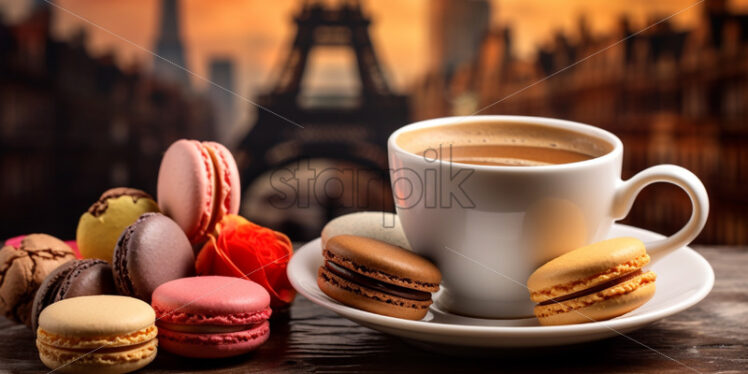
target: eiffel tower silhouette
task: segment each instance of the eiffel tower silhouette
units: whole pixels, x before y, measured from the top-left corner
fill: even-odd
[[[263,173],[301,160],[323,158],[349,162],[380,173],[383,179],[387,180],[386,140],[391,132],[407,123],[410,118],[407,97],[393,93],[388,84],[376,55],[368,30],[371,20],[363,13],[359,1],[345,1],[334,7],[317,2],[304,2],[300,11],[294,18],[297,31],[272,89],[258,98],[258,103],[267,109],[259,109],[255,125],[239,144],[236,154],[242,176],[242,185],[246,188]],[[324,105],[305,105],[301,92],[311,50],[318,46],[333,46],[350,48],[356,56],[356,67],[360,81],[360,91],[357,98],[323,97],[310,98]],[[287,118],[303,127],[290,123],[277,115]]]

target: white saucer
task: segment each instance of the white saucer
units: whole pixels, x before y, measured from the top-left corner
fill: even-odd
[[[714,273],[708,262],[691,248],[684,247],[663,258],[650,268],[657,273],[657,290],[655,296],[643,306],[625,315],[606,321],[575,325],[555,326],[540,326],[535,318],[503,320],[470,318],[439,310],[434,304],[425,318],[419,322],[379,315],[346,306],[330,298],[321,291],[316,282],[317,270],[323,262],[320,239],[316,239],[301,247],[293,256],[288,266],[287,273],[292,284],[297,291],[315,303],[363,326],[413,341],[417,345],[442,351],[446,348],[510,348],[554,346],[598,340],[626,333],[643,327],[653,322],[682,311],[694,305],[708,295],[714,283]],[[615,224],[609,237],[629,236],[636,237],[646,242],[662,238],[659,234],[630,226]]]

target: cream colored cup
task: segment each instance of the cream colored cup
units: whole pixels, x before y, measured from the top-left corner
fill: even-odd
[[[518,116],[472,116],[441,118],[414,123],[396,130],[388,139],[388,149],[391,183],[398,216],[413,250],[435,261],[443,274],[442,293],[436,301],[438,306],[455,313],[486,318],[512,318],[532,316],[532,309],[525,283],[532,271],[547,261],[574,248],[604,239],[614,221],[625,218],[639,192],[647,185],[658,182],[669,182],[681,187],[690,197],[693,208],[691,218],[681,230],[666,239],[646,244],[648,252],[655,260],[691,242],[701,231],[706,221],[709,207],[706,190],[700,180],[690,171],[676,165],[660,165],[648,168],[626,181],[621,180],[623,144],[615,135],[596,127],[558,119]],[[611,144],[612,150],[604,155],[581,162],[544,166],[490,166],[455,163],[436,158],[424,157],[404,150],[398,143],[398,136],[414,130],[449,125],[496,121],[559,128],[587,135]]]

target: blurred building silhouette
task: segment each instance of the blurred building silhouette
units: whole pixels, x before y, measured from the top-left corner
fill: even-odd
[[[296,33],[272,89],[257,99],[264,109],[259,109],[256,124],[240,144],[237,154],[244,188],[255,191],[254,182],[267,184],[274,170],[286,169],[292,171],[295,179],[313,178],[318,188],[326,188],[328,180],[340,181],[343,185],[335,185],[336,193],[318,193],[298,188],[285,194],[284,201],[278,201],[278,189],[245,194],[245,199],[254,198],[265,204],[250,206],[243,211],[250,219],[283,230],[294,240],[311,239],[319,235],[322,225],[338,215],[356,210],[389,210],[393,207],[387,172],[386,140],[391,132],[407,123],[409,116],[407,98],[392,91],[384,74],[369,34],[370,19],[357,1],[344,1],[334,6],[320,2],[304,2],[295,18]],[[359,81],[358,91],[349,96],[340,92],[312,92],[305,94],[302,84],[309,69],[310,55],[319,47],[336,47],[354,55],[355,70]],[[272,215],[282,215],[274,222],[266,221]],[[356,180],[348,178],[348,171],[356,176]]]
[[[186,64],[184,48],[181,36],[180,21],[179,0],[160,0],[160,13],[159,32],[156,45],[156,55],[153,60],[154,66],[154,75],[161,80],[178,83],[182,88],[190,88],[190,83],[188,74],[186,70]]]
[[[86,36],[82,31],[70,41],[55,40],[50,34],[50,11],[47,6],[36,9],[26,20],[14,25],[0,25],[0,168],[2,175],[0,186],[0,205],[4,214],[0,218],[0,238],[31,232],[45,232],[73,239],[79,216],[108,188],[118,186],[132,186],[154,193],[161,154],[170,143],[181,137],[212,138],[211,109],[208,102],[184,92],[179,85],[163,82],[137,70],[126,71],[115,66],[112,56],[92,57],[85,48]]]
[[[234,143],[231,138],[233,129],[236,124],[236,100],[234,95],[235,87],[234,83],[236,79],[234,69],[234,65],[231,60],[224,58],[217,58],[210,61],[209,66],[209,78],[212,83],[208,88],[208,95],[215,109],[215,120],[216,124],[215,128],[216,138],[219,142],[229,145]]]
[[[748,200],[744,186],[748,184],[748,39],[748,15],[731,13],[724,0],[707,0],[702,7],[698,24],[691,29],[679,30],[666,21],[638,35],[626,18],[622,18],[616,30],[603,37],[591,36],[583,17],[574,37],[559,32],[548,45],[540,49],[533,61],[518,59],[512,52],[511,29],[497,26],[485,34],[475,59],[459,67],[450,78],[439,72],[428,73],[414,88],[413,108],[416,119],[458,114],[471,114],[482,108],[481,114],[518,114],[564,118],[602,127],[618,135],[624,143],[624,179],[649,166],[662,163],[678,164],[690,169],[704,181],[711,198],[711,213],[706,228],[698,240],[707,243],[748,244]],[[664,233],[672,233],[683,225],[690,215],[690,202],[685,194],[674,186],[657,185],[644,190],[625,222]],[[624,39],[622,43],[538,84],[533,84],[565,67]]]
[[[432,0],[428,2],[429,8],[429,56],[432,70],[441,72],[448,79],[458,67],[475,59],[479,47],[484,35],[489,28],[491,9],[489,0]]]

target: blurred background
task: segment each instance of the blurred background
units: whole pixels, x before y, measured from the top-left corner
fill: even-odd
[[[408,122],[441,116],[473,114],[517,114],[555,117],[589,123],[616,133],[625,142],[624,179],[653,164],[674,163],[694,171],[707,185],[713,210],[698,243],[748,244],[748,45],[748,0],[637,0],[596,2],[577,0],[386,0],[368,1],[224,0],[0,0],[0,238],[41,231],[73,239],[78,217],[109,187],[130,186],[154,193],[161,154],[177,138],[220,140],[234,151],[242,176],[242,214],[254,221],[284,231],[296,242],[316,237],[327,219],[355,210],[393,210],[387,178],[385,141],[390,132]],[[658,185],[645,189],[625,222],[667,234],[680,228],[691,213],[687,196],[674,186]]]

